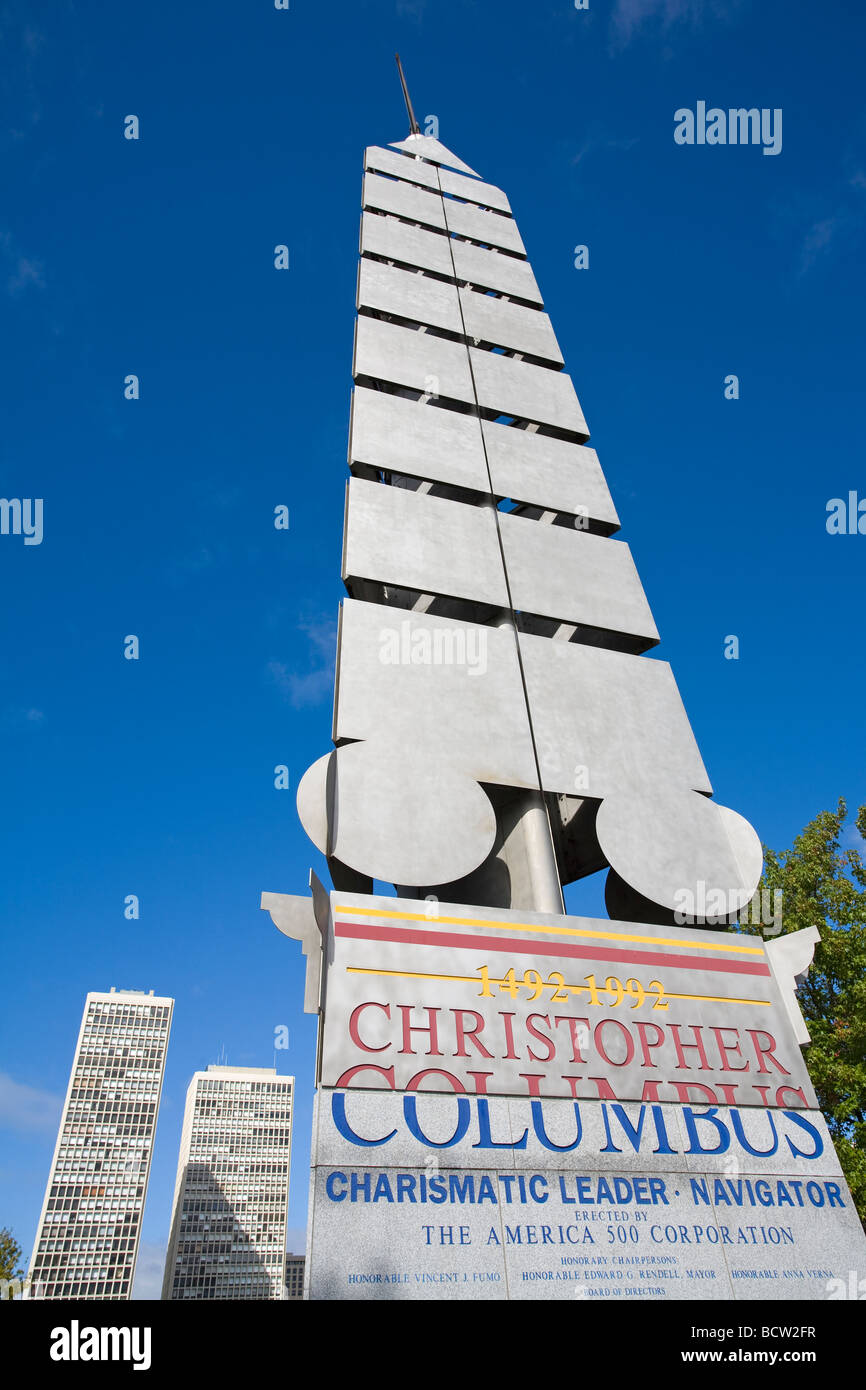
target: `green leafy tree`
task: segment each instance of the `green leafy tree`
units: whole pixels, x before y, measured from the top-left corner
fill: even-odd
[[[841,799],[835,812],[823,811],[797,836],[791,849],[780,852],[765,850],[765,867],[760,889],[782,890],[782,935],[814,925],[822,933],[811,968],[798,989],[798,1000],[812,1038],[803,1055],[860,1217],[866,1228],[866,866],[856,846],[843,847],[847,806]],[[854,822],[861,837],[866,838],[866,806],[861,806]],[[761,932],[760,925],[744,927],[755,935]]]
[[[0,1279],[5,1280],[19,1279],[23,1278],[23,1272],[19,1265],[22,1251],[20,1245],[8,1228],[0,1228]],[[12,1297],[7,1292],[6,1297]]]

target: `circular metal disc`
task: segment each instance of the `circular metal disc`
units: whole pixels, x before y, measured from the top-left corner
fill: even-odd
[[[495,841],[496,821],[492,804],[478,783],[450,766],[438,752],[415,748],[410,755],[381,738],[347,745],[318,760],[306,773],[297,792],[298,813],[307,833],[319,849],[361,873],[383,881],[418,886],[450,882],[471,873],[488,855]]]
[[[694,791],[672,792],[668,790],[650,794],[629,793],[605,798],[597,812],[596,831],[601,850],[616,874],[638,893],[663,907],[708,916],[725,915],[712,910],[713,904],[721,904],[723,894],[727,913],[735,913],[751,899],[760,877],[763,861],[760,840],[749,823],[740,815]],[[688,907],[688,894],[695,906]]]

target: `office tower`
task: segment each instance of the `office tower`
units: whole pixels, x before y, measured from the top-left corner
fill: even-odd
[[[134,1277],[174,1001],[149,991],[111,989],[109,993],[91,992],[87,997],[30,1267],[31,1298],[128,1300]]]
[[[305,1256],[291,1254],[286,1257],[285,1296],[288,1301],[303,1299],[303,1294],[305,1263]]]
[[[187,1095],[162,1296],[164,1300],[197,1299],[266,1300],[284,1297],[294,1077],[278,1076],[274,1068],[212,1066],[193,1075]]]

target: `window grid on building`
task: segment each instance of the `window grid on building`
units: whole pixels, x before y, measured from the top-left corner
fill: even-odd
[[[130,1298],[137,1256],[174,1001],[138,991],[115,990],[87,995],[52,1165],[30,1266],[31,1298],[117,1300]]]
[[[299,1300],[303,1298],[305,1256],[288,1255],[286,1261],[286,1273],[285,1278],[286,1300]]]
[[[162,1299],[177,1300],[270,1300],[285,1298],[287,1228],[294,1078],[277,1076],[275,1069],[212,1067],[193,1076],[187,1098]]]

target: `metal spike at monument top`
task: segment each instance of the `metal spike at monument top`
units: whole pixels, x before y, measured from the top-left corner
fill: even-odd
[[[741,815],[710,800],[712,790],[668,663],[642,656],[659,637],[627,543],[610,538],[620,525],[577,397],[506,196],[419,127],[397,58],[411,128],[407,139],[365,151],[343,576],[349,595],[341,610],[332,750],[307,771],[297,795],[302,823],[327,860],[336,889],[372,893],[374,879],[393,882],[403,898],[435,895],[453,902],[562,913],[561,885],[608,866],[606,901],[611,918],[672,923],[684,901],[704,903],[707,920],[726,921],[752,898],[763,865],[759,838]]]
[[[410,125],[410,135],[419,135],[421,132],[413,108],[399,54],[395,54],[395,57]]]

